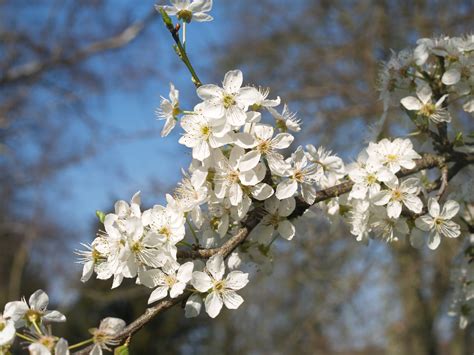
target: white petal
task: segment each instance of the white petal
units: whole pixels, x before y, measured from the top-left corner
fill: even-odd
[[[225,266],[222,255],[218,254],[211,256],[207,262],[206,261],[206,266],[207,270],[211,273],[215,280],[222,280],[225,270]]]
[[[436,250],[439,245],[441,241],[440,235],[436,232],[437,233],[430,233],[428,243],[428,247],[432,250]]]
[[[205,301],[205,305],[206,311],[211,318],[215,318],[220,312],[222,308],[223,304],[223,302],[219,295],[215,292],[211,292],[206,298]]]
[[[276,190],[275,195],[280,200],[288,198],[294,196],[297,190],[298,185],[296,181],[291,179],[287,179],[279,183]]]
[[[166,297],[168,292],[169,287],[167,286],[161,286],[157,288],[150,294],[150,296],[148,300],[148,304],[150,304],[157,301],[162,299]]]
[[[456,223],[452,221],[448,220],[449,221],[444,221],[440,229],[440,231],[445,237],[450,238],[456,238],[460,235],[461,231],[460,230],[460,226]]]
[[[387,214],[389,218],[393,218],[395,219],[399,217],[401,213],[402,209],[402,205],[400,202],[396,201],[390,201],[387,206]]]
[[[239,170],[242,172],[248,171],[254,168],[259,163],[261,155],[260,153],[254,150],[252,150],[241,157],[239,164]]]
[[[200,141],[197,146],[194,147],[192,153],[193,158],[197,160],[202,161],[209,157],[210,155],[210,149],[208,143],[204,141]]]
[[[259,223],[251,232],[248,238],[249,240],[256,241],[261,244],[268,244],[272,239],[274,231],[274,227],[270,225],[265,225],[261,223]]]
[[[83,270],[81,278],[81,282],[85,282],[89,280],[93,273],[94,269],[94,261],[92,260],[85,263],[84,264]]]
[[[193,14],[192,20],[199,22],[208,22],[213,20],[213,17],[210,15],[202,12],[198,12]]]
[[[216,85],[212,84],[207,84],[199,87],[196,91],[197,95],[203,100],[206,100],[213,99],[220,96],[223,90]]]
[[[403,201],[406,207],[412,211],[416,213],[421,213],[423,208],[423,204],[421,200],[421,199],[414,195],[407,195]]]
[[[259,183],[251,189],[251,193],[254,198],[260,201],[261,201],[268,199],[271,195],[272,196],[274,192],[272,187],[269,185],[265,183]]]
[[[389,202],[391,198],[391,194],[390,191],[386,190],[383,190],[379,192],[372,197],[372,202],[377,206],[381,206],[385,205]]]
[[[248,278],[248,274],[241,271],[231,271],[227,276],[225,280],[225,287],[232,290],[237,290],[241,289],[246,286],[249,281]]]
[[[55,347],[55,355],[69,355],[70,353],[68,347],[68,343],[65,338],[60,338]]]
[[[4,346],[8,344],[11,344],[15,338],[16,331],[13,320],[5,320],[4,328],[0,331],[0,347]]]
[[[66,321],[66,317],[61,313],[58,311],[55,310],[51,311],[46,311],[43,316],[43,320],[46,322],[64,322]]]
[[[428,203],[428,207],[429,213],[431,216],[436,218],[437,217],[440,215],[440,207],[438,201],[434,198],[430,198],[429,202]]]
[[[412,111],[413,110],[419,110],[421,109],[423,105],[422,104],[418,98],[411,96],[407,96],[409,97],[406,97],[401,100],[401,104],[408,110]]]
[[[228,120],[228,121],[231,125],[240,127],[241,126],[245,124],[246,119],[246,115],[244,111],[236,105],[233,105],[226,110],[226,116]]]
[[[46,310],[47,307],[49,302],[49,298],[47,294],[42,290],[41,289],[36,291],[30,296],[29,300],[29,304],[32,309],[42,311]]]
[[[244,148],[251,148],[255,147],[256,143],[256,142],[253,136],[249,133],[244,132],[241,132],[234,134],[234,143],[238,146]]]
[[[200,292],[207,292],[212,286],[212,281],[210,277],[206,273],[198,271],[194,271],[192,274],[192,278],[191,283],[195,289],[199,291]]]
[[[452,200],[448,200],[444,205],[441,213],[441,217],[445,219],[452,219],[459,211],[460,207],[458,203],[456,201]]]
[[[188,299],[186,302],[185,309],[185,317],[188,318],[192,318],[198,316],[200,313],[202,305],[202,301],[201,297],[197,294],[192,294]]]
[[[291,134],[287,133],[281,133],[274,136],[276,137],[272,139],[271,144],[272,142],[272,147],[276,149],[284,149],[288,148],[291,144],[293,142],[294,138]]]
[[[296,202],[294,198],[289,198],[287,199],[281,200],[278,207],[278,215],[284,217],[286,217],[290,215],[294,210],[296,206]]]
[[[222,294],[223,301],[225,305],[228,309],[237,309],[244,301],[242,297],[238,295],[235,291],[224,291]]]
[[[242,189],[238,183],[234,183],[230,186],[229,191],[229,199],[231,203],[233,206],[237,206],[242,200],[243,193]]]
[[[429,231],[432,227],[434,223],[434,221],[432,217],[428,215],[424,215],[416,219],[415,222],[416,227],[424,231]]]
[[[293,224],[289,221],[288,220],[284,220],[279,222],[277,230],[282,237],[288,240],[290,240],[294,237],[295,233],[295,228]]]
[[[243,76],[241,71],[239,70],[233,70],[226,73],[223,82],[223,87],[227,92],[231,93],[235,93],[239,90],[242,85],[243,81]]]
[[[192,276],[194,265],[192,262],[186,262],[180,266],[177,272],[177,280],[178,280],[185,283],[189,282],[192,278]]]
[[[177,282],[171,287],[170,292],[170,296],[171,298],[175,298],[182,294],[186,286],[186,283],[182,282]]]
[[[442,79],[442,83],[446,85],[453,85],[459,82],[461,77],[461,75],[460,71],[456,68],[451,68],[443,74]]]

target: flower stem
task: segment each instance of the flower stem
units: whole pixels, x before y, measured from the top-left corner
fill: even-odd
[[[18,332],[16,332],[16,336],[17,336],[22,339],[28,341],[32,343],[36,342],[36,340],[32,338]]]
[[[199,244],[199,240],[195,231],[194,230],[194,229],[188,219],[186,219],[186,223],[190,229],[193,236],[197,244]]]
[[[74,344],[68,347],[69,350],[75,349],[88,344],[93,342],[93,338],[92,338],[85,340],[81,342]]]
[[[184,241],[181,241],[176,244],[181,245],[182,245],[192,248],[192,245]]]
[[[33,324],[33,326],[38,334],[41,335],[43,335],[43,333],[40,328],[36,321],[35,321],[31,323]]]
[[[196,87],[201,87],[202,83],[196,73],[187,55],[185,48],[181,42],[178,34],[179,28],[179,24],[175,27],[172,22],[170,18],[164,10],[160,8],[160,13],[162,17],[164,23],[172,36],[175,43],[175,49],[178,55],[182,61],[186,66],[191,74],[193,82]],[[183,31],[185,31],[185,24],[183,24]],[[183,39],[183,43],[185,39],[184,34]]]

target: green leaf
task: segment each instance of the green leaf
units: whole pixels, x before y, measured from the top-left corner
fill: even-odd
[[[454,145],[456,146],[460,146],[464,145],[463,134],[462,132],[458,132],[455,137],[454,141]]]
[[[114,355],[129,355],[129,349],[128,344],[124,344],[114,349]]]
[[[103,212],[99,210],[97,210],[96,213],[96,215],[102,224],[104,223],[105,217],[107,215]]]

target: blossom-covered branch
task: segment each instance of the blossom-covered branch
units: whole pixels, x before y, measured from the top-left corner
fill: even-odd
[[[402,106],[423,142],[404,137],[388,138],[370,142],[358,155],[354,163],[346,164],[328,149],[311,145],[292,147],[295,133],[300,132],[302,123],[285,103],[281,109],[281,97],[269,98],[270,90],[245,84],[241,70],[230,70],[224,75],[222,84],[203,84],[199,79],[185,51],[185,28],[193,21],[210,21],[211,0],[184,1],[173,0],[172,5],[158,9],[175,43],[175,50],[192,75],[199,103],[192,108],[182,108],[177,88],[170,83],[169,99],[163,98],[157,113],[159,119],[165,120],[162,136],[166,138],[179,122],[183,132],[178,142],[191,150],[192,160],[174,191],[166,196],[166,204],[142,210],[140,192],[136,193],[129,202],[121,200],[116,202],[112,213],[97,212],[102,226],[94,240],[77,253],[83,266],[82,282],[86,282],[95,274],[98,279],[111,280],[113,289],[119,287],[125,278],[134,279],[137,285],[151,289],[148,304],[158,302],[126,327],[124,320],[108,317],[92,330],[90,338],[68,347],[66,340],[52,336],[48,322],[65,320],[63,314],[46,311],[47,299],[40,290],[31,297],[28,305],[25,301],[9,302],[0,318],[2,343],[7,350],[16,335],[12,330],[26,329],[26,333],[17,333],[33,350],[42,349],[43,353],[66,354],[71,350],[86,347],[78,353],[99,354],[119,345],[127,347],[132,336],[158,314],[178,304],[184,304],[185,317],[197,317],[203,308],[209,317],[216,318],[224,308],[235,310],[245,301],[238,293],[253,278],[250,269],[259,270],[271,262],[270,251],[277,239],[291,240],[295,237],[297,218],[310,208],[317,208],[332,222],[345,221],[357,241],[367,244],[372,239],[393,243],[408,240],[413,247],[420,248],[426,245],[433,250],[440,246],[443,238],[457,238],[465,232],[461,225],[472,225],[473,215],[458,217],[461,208],[473,206],[468,194],[448,195],[449,181],[464,168],[474,162],[472,143],[458,134],[452,140],[450,124],[457,112],[449,106],[457,100],[463,101],[462,110],[468,113],[474,112],[473,86],[474,37],[421,40],[415,50],[394,55],[381,71],[381,90],[386,112],[390,106]],[[426,171],[433,168],[438,168],[437,179]],[[176,16],[180,22],[175,25],[169,16]]]

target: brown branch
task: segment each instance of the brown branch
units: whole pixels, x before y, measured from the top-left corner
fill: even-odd
[[[233,250],[243,243],[250,232],[258,222],[258,218],[253,218],[256,212],[248,216],[246,227],[242,228],[230,239],[225,244],[218,248],[192,250],[188,251],[178,251],[178,258],[208,258],[218,253],[226,257],[231,254]],[[447,173],[448,178],[453,176],[465,166],[474,162],[474,156],[458,155],[451,157],[445,158],[441,156],[430,154],[424,154],[421,159],[416,161],[416,166],[412,169],[402,169],[396,176],[402,177],[414,174],[423,170],[430,169],[436,167],[442,168],[449,162],[454,162],[451,173]],[[119,343],[130,337],[142,328],[156,316],[160,313],[187,299],[191,294],[191,292],[186,292],[178,298],[172,299],[168,298],[161,301],[154,306],[150,307],[139,317],[129,325],[113,339]],[[349,192],[354,184],[352,181],[347,181],[337,185],[323,190],[317,191],[314,204],[336,197]],[[301,200],[298,200],[296,208],[292,215],[288,218],[296,218],[302,215],[308,208],[312,206]],[[91,350],[92,345],[75,353],[85,355]]]
[[[44,72],[60,66],[66,66],[73,65],[94,55],[105,51],[119,48],[124,46],[131,42],[143,31],[145,27],[151,20],[157,16],[157,12],[153,9],[143,19],[132,24],[116,35],[90,44],[66,56],[60,51],[56,52],[49,58],[43,61],[33,61],[7,70],[4,75],[0,76],[0,86],[8,84],[17,83],[26,80],[30,80],[40,75]]]

